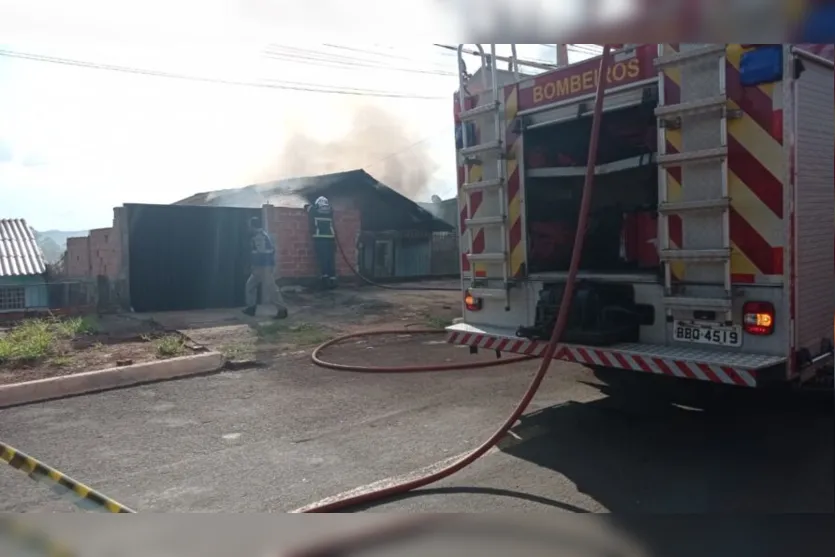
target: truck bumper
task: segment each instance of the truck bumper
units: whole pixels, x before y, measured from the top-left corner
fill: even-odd
[[[563,344],[558,347],[555,359],[588,365],[623,369],[687,379],[692,379],[748,387],[758,387],[758,374],[768,372],[772,376],[776,368],[785,368],[787,358],[778,356],[675,346],[676,347],[646,344],[625,343],[602,347]],[[447,327],[447,342],[490,350],[539,356],[543,353],[547,345],[547,341],[533,341],[515,336],[515,332],[505,329],[459,323]]]

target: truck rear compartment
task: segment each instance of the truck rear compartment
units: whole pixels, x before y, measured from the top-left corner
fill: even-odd
[[[580,266],[580,278],[576,287],[565,337],[566,342],[594,346],[603,346],[626,342],[640,342],[640,327],[655,322],[655,306],[637,303],[633,283],[659,280],[660,272],[657,245],[658,170],[655,163],[656,137],[654,101],[604,113],[602,123],[591,210]],[[563,292],[565,274],[569,267],[580,209],[592,118],[582,117],[525,131],[525,188],[527,216],[529,279],[542,282],[532,326],[520,327],[516,334],[527,339],[544,340],[550,336]]]
[[[605,113],[603,117],[592,204],[580,270],[593,273],[622,273],[657,274],[660,267],[657,254],[657,167],[655,163],[656,139],[654,104],[645,104]],[[525,131],[525,184],[528,242],[528,270],[530,275],[567,272],[576,231],[587,159],[591,119],[584,117],[557,124]]]

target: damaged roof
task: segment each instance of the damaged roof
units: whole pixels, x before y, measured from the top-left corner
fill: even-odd
[[[410,228],[431,231],[452,231],[453,227],[435,216],[415,202],[382,183],[363,170],[349,171],[315,176],[301,177],[250,185],[245,187],[196,194],[175,203],[175,205],[207,205],[257,208],[264,204],[285,207],[302,207],[307,203],[311,203],[319,196],[332,197],[338,195],[347,195],[357,200],[362,217],[363,229],[368,231],[399,230]]]
[[[29,227],[24,219],[0,219],[0,277],[40,275],[46,273],[46,262],[42,250],[38,245],[33,230]]]

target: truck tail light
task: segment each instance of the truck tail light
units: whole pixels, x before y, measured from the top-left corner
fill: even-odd
[[[766,302],[746,302],[743,306],[743,327],[746,333],[763,336],[772,334],[774,327],[775,310],[773,304]]]
[[[479,311],[482,307],[482,299],[474,297],[468,289],[464,294],[464,300],[467,311]]]

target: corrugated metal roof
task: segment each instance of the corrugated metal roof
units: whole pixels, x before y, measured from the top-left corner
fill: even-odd
[[[46,272],[46,264],[43,253],[36,241],[33,230],[29,227],[24,219],[0,219],[0,277],[40,275]]]

